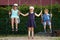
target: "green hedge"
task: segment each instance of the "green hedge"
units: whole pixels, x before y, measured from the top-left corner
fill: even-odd
[[[4,7],[0,7],[0,34],[11,34],[11,28],[10,19],[8,13],[11,8],[11,6],[10,6],[3,8]],[[57,30],[60,29],[60,20],[59,22],[60,18],[60,5],[56,4],[52,6],[52,9],[51,8],[50,4],[49,6],[36,6],[35,4],[34,8],[35,6],[35,12],[38,13],[41,11],[41,7],[42,7],[42,10],[44,10],[44,8],[48,8],[50,10],[52,10],[52,11],[53,16],[51,22],[52,20],[52,26],[53,30]],[[17,33],[22,34],[27,34],[27,24],[28,16],[26,17],[20,16],[21,21],[19,25],[19,32]],[[43,31],[43,26],[41,22],[41,17],[37,17],[35,18],[36,24],[37,25],[35,29],[35,33],[37,33],[41,31]],[[26,13],[29,12],[29,6],[23,5],[22,5],[18,7],[19,9],[22,13]]]

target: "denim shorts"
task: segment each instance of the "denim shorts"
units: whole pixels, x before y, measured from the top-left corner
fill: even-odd
[[[44,22],[43,23],[44,26],[49,25],[50,27],[51,23],[50,21],[46,21]]]

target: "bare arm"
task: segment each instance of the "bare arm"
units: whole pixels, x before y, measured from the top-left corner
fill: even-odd
[[[42,9],[41,12],[38,14],[35,13],[35,14],[38,18],[42,13]]]
[[[9,16],[11,14],[10,10],[9,12]]]
[[[50,15],[52,19],[52,12]]]
[[[12,8],[9,12],[9,17],[12,13]]]
[[[26,13],[27,14],[20,13],[22,16],[28,16],[30,14]]]
[[[24,14],[23,14],[19,11],[18,10],[18,14],[24,16]]]
[[[50,16],[52,19],[52,13],[50,11]]]
[[[24,13],[24,16],[28,16],[29,14],[30,13],[26,13],[25,15]]]
[[[9,12],[9,16],[11,13],[12,8]]]
[[[9,18],[11,14],[11,11],[9,11]]]
[[[23,16],[28,16],[28,13],[24,14],[19,11],[19,16],[21,14]]]
[[[35,12],[35,16],[39,17],[41,15],[36,13]]]

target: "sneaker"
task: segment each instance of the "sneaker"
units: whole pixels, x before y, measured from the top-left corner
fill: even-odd
[[[14,31],[14,29],[11,30]]]
[[[50,33],[52,33],[52,30],[50,30]]]
[[[47,33],[45,30],[44,33]]]
[[[18,29],[15,30],[18,31]]]

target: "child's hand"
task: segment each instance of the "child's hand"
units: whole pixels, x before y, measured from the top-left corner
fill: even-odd
[[[39,13],[42,13],[42,9],[41,12]]]
[[[9,16],[11,13],[12,12],[9,12]]]
[[[40,13],[39,15],[42,15],[42,9]]]
[[[19,13],[23,16],[26,16],[22,13]]]
[[[51,16],[52,18],[52,14],[50,14]]]
[[[19,13],[23,16],[28,16],[28,13],[25,14],[21,13]]]

